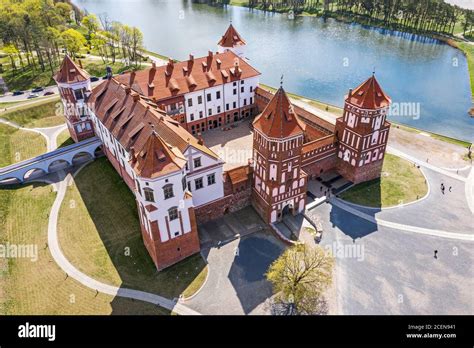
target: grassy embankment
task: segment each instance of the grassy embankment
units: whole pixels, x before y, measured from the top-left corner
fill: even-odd
[[[367,206],[379,208],[383,208],[411,202],[421,198],[427,194],[427,184],[423,175],[419,169],[411,163],[394,155],[386,154],[384,160],[381,178],[367,182],[359,184],[342,193],[341,198],[350,202]]]
[[[50,127],[60,125],[65,122],[62,110],[62,104],[57,96],[57,98],[49,99],[42,101],[35,102],[33,105],[23,105],[4,112],[0,113],[0,117],[7,120],[15,123],[23,127],[32,128]]]
[[[102,157],[82,169],[75,179],[75,183],[69,188],[60,211],[59,224],[59,238],[62,249],[68,260],[83,272],[96,279],[110,284],[152,292],[170,298],[179,297],[181,293],[188,297],[199,288],[206,277],[207,267],[202,257],[198,254],[190,257],[171,267],[160,272],[157,271],[143,243],[140,230],[135,198],[126,185],[106,159]]]

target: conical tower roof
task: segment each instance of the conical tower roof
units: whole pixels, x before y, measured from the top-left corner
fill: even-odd
[[[85,81],[89,79],[90,77],[86,71],[77,66],[73,60],[67,54],[64,58],[59,71],[58,71],[54,77],[54,80],[58,83],[73,83]]]
[[[380,86],[374,74],[349,94],[346,100],[348,102],[363,109],[377,109],[382,108],[387,106],[391,103],[391,99],[385,93]]]
[[[218,43],[219,46],[224,47],[232,47],[240,45],[245,45],[246,43],[237,31],[233,26],[234,25],[230,24],[227,30]]]
[[[280,87],[269,103],[260,115],[255,120],[253,123],[254,127],[269,137],[274,138],[285,138],[294,136],[303,133],[306,125],[298,118],[290,101],[287,95],[282,87]]]

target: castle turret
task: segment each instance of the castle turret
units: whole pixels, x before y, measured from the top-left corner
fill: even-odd
[[[304,140],[305,124],[298,118],[288,97],[281,86],[272,99],[263,111],[253,122],[254,130],[253,148],[254,170],[254,185],[252,193],[252,202],[255,208],[267,223],[271,223],[282,220],[284,214],[289,213],[294,215],[303,211],[305,206],[307,179],[307,175],[301,169],[301,153]]]
[[[72,139],[76,142],[94,136],[94,130],[87,111],[86,104],[88,97],[91,92],[91,82],[90,77],[85,70],[80,67],[66,54],[59,70],[54,77],[64,106],[64,114],[66,118],[66,122]]]
[[[374,75],[373,75],[354,90],[350,90],[345,100],[344,113],[336,122],[336,133],[339,143],[337,167],[342,175],[347,179],[355,183],[371,180],[380,176],[390,128],[390,123],[385,120],[392,100],[383,91]]]
[[[218,47],[220,48],[217,50],[221,53],[228,51],[232,51],[241,58],[245,59],[244,55],[245,51],[246,43],[231,23],[227,30],[218,43]]]

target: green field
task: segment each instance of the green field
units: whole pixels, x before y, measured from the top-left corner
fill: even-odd
[[[58,149],[60,147],[64,147],[70,145],[74,143],[74,141],[70,136],[69,129],[65,129],[58,135],[56,141]]]
[[[46,141],[43,136],[37,133],[21,130],[6,125],[0,124],[0,168],[8,165],[34,157],[46,152]]]
[[[90,276],[105,283],[147,291],[171,298],[177,297],[183,293],[188,296],[198,289],[205,278],[206,264],[199,254],[190,257],[175,265],[160,272],[157,271],[143,243],[140,230],[135,198],[111,165],[105,158],[101,158],[83,168],[75,179],[75,184],[69,187],[60,211],[59,224],[59,236],[62,249],[67,258],[78,268]]]
[[[359,184],[342,193],[340,197],[346,201],[370,207],[383,208],[411,202],[421,198],[426,195],[428,188],[424,177],[420,170],[415,167],[412,163],[391,154],[386,154],[384,160],[381,178],[367,182]]]
[[[26,105],[1,113],[0,117],[13,122],[27,128],[46,127],[50,127],[60,125],[64,123],[63,108],[62,104],[59,99],[49,100],[42,102],[35,103],[34,105]]]
[[[471,92],[474,97],[474,45],[464,42],[458,42],[456,43],[459,47],[466,55],[468,63],[470,79],[471,83]]]
[[[55,195],[51,186],[39,184],[32,184],[24,186],[0,189],[0,243],[4,244],[25,245],[37,246],[37,260],[33,261],[29,258],[0,258],[0,315],[67,315],[148,314],[152,315],[169,314],[168,311],[148,303],[115,297],[98,293],[82,285],[64,273],[53,260],[47,245],[47,227],[49,214]]]

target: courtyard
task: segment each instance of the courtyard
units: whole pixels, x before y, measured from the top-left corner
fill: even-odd
[[[224,166],[224,170],[229,170],[233,168],[248,164],[248,160],[253,157],[252,153],[253,133],[251,129],[251,124],[253,118],[248,119],[244,119],[231,125],[226,125],[226,127],[212,129],[202,133],[204,144],[217,154],[225,162]]]

